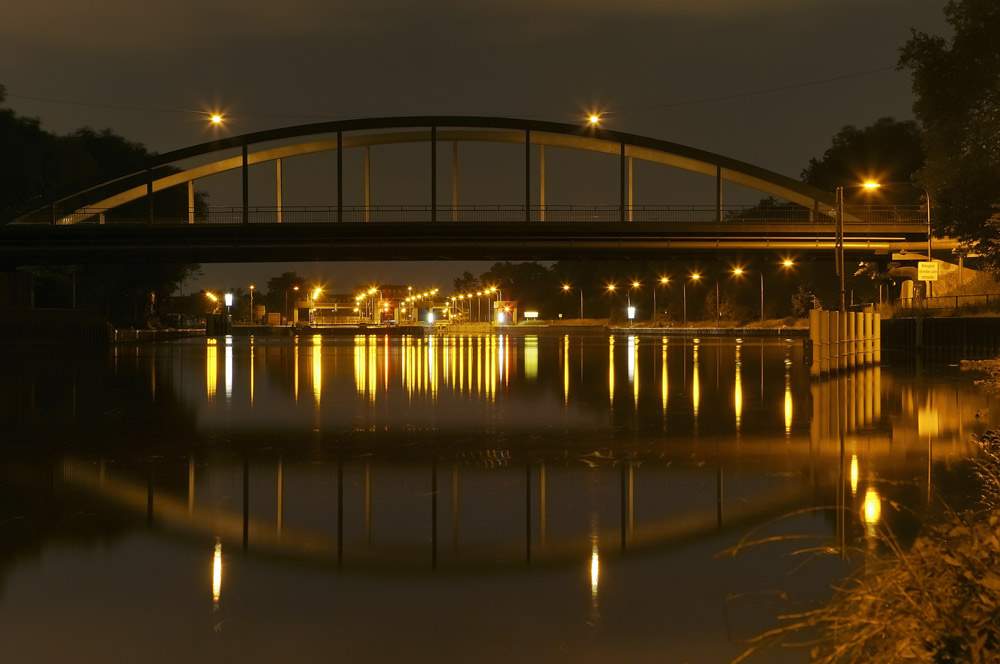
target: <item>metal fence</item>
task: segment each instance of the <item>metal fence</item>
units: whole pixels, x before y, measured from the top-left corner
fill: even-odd
[[[347,223],[394,223],[442,221],[471,222],[684,222],[720,223],[720,207],[712,205],[645,205],[625,207],[614,205],[551,205],[526,207],[522,205],[479,205],[445,206],[417,205],[335,206],[254,206],[247,208],[245,218],[243,206],[216,206],[170,214],[153,212],[152,223],[158,225],[206,224]],[[837,210],[828,206],[817,209],[791,204],[744,206],[721,206],[721,223],[730,226],[757,224],[833,224]],[[133,207],[128,214],[115,209],[82,208],[66,214],[57,214],[50,210],[20,217],[11,224],[73,225],[78,224],[144,225],[150,224],[150,214],[136,215]],[[912,232],[919,232],[927,226],[925,209],[920,206],[849,206],[844,208],[846,228],[878,224],[912,226]]]
[[[945,309],[955,309],[973,307],[989,308],[992,304],[993,308],[1000,306],[1000,294],[995,293],[987,294],[974,294],[934,296],[927,298],[899,298],[896,302],[906,308]]]

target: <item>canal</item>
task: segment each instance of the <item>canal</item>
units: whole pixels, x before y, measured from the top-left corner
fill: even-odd
[[[728,662],[744,651],[746,639],[774,627],[777,615],[820,606],[834,585],[864,561],[876,520],[905,542],[936,512],[940,496],[956,507],[969,501],[975,436],[994,426],[993,399],[950,363],[924,365],[884,355],[883,364],[823,382],[810,381],[800,340],[573,336],[484,336],[206,338],[112,348],[92,355],[56,350],[7,357],[0,381],[3,452],[0,465],[0,661],[102,661],[601,662]],[[808,648],[766,652],[757,661],[807,662]]]

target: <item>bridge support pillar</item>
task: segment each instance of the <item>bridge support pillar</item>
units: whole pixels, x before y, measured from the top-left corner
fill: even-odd
[[[365,200],[364,204],[365,208],[365,222],[370,222],[371,190],[370,170],[371,160],[370,154],[371,146],[365,146],[364,171],[364,192]]]
[[[282,160],[279,158],[275,160],[276,176],[276,219],[277,223],[282,223],[282,188]]]
[[[829,341],[830,323],[830,312],[822,309],[819,313],[820,317],[819,332],[820,343],[819,346],[820,370],[822,376],[828,376],[830,371],[830,345]]]
[[[545,221],[546,194],[546,183],[545,178],[546,174],[545,157],[545,145],[539,145],[539,168],[540,188],[539,201],[540,205],[539,220],[543,222]]]
[[[452,221],[459,221],[458,206],[458,141],[452,141]]]

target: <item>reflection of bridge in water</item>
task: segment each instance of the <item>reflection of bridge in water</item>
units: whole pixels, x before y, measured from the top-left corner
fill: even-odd
[[[522,345],[494,337],[387,343],[360,337],[350,346],[329,348],[322,342],[272,349],[277,364],[255,363],[251,346],[205,356],[205,374],[190,376],[209,408],[231,409],[253,397],[252,378],[292,377],[279,394],[307,407],[309,422],[338,431],[351,421],[332,423],[329,409],[353,409],[351,399],[416,418],[425,405],[464,395],[492,403],[537,381],[568,407],[602,408],[614,421],[658,401],[664,418],[647,433],[635,423],[604,443],[568,428],[568,438],[510,441],[507,449],[484,449],[498,441],[481,435],[478,442],[452,440],[456,425],[441,416],[430,439],[414,448],[407,434],[372,435],[337,458],[313,458],[292,446],[287,453],[194,452],[187,460],[152,459],[137,472],[117,470],[137,466],[80,457],[63,459],[58,480],[128,507],[170,531],[243,543],[248,550],[357,567],[455,568],[572,562],[588,557],[595,544],[601,551],[630,553],[673,546],[751,527],[806,506],[838,507],[830,526],[842,540],[858,521],[863,501],[916,478],[922,506],[933,489],[934,467],[955,465],[973,455],[968,434],[983,428],[975,419],[986,397],[966,398],[946,384],[930,388],[874,367],[822,383],[799,382],[791,346],[785,347],[784,390],[780,417],[761,424],[756,389],[758,367],[746,343],[726,348],[718,345],[597,340],[586,355],[567,339],[548,344],[525,339]],[[723,432],[697,420],[711,398],[728,400],[732,428]],[[322,376],[332,359],[324,350],[349,357],[348,372]],[[394,419],[365,422],[365,431],[398,430]],[[546,354],[555,352],[560,373],[545,375]],[[604,380],[593,381],[589,362],[603,366]],[[694,424],[677,427],[676,411],[682,411]],[[725,419],[716,402],[710,406],[713,420]],[[575,381],[576,373],[598,386],[595,390]],[[761,346],[760,380],[763,387],[765,365]]]

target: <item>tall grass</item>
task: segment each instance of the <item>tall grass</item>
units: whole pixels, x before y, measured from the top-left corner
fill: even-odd
[[[1000,662],[1000,432],[989,432],[977,441],[981,452],[975,469],[982,488],[978,503],[963,511],[946,510],[940,521],[925,528],[909,547],[903,547],[885,525],[877,529],[869,543],[882,545],[867,548],[862,566],[836,589],[833,597],[826,605],[814,610],[780,616],[780,626],[746,641],[746,649],[734,663],[779,645],[796,645],[810,648],[810,660],[818,664],[924,662],[932,664],[959,663],[981,664]]]

